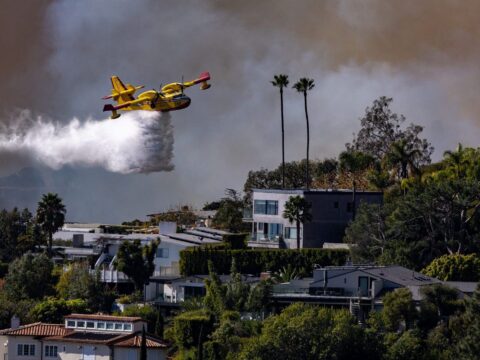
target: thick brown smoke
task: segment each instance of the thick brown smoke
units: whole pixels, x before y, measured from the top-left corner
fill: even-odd
[[[281,160],[278,92],[269,83],[274,74],[287,73],[292,83],[302,76],[314,77],[316,86],[309,95],[311,120],[311,158],[335,156],[358,128],[358,119],[375,98],[384,95],[394,97],[393,110],[406,115],[408,120],[425,126],[425,134],[437,149],[435,156],[439,158],[444,150],[454,148],[458,142],[475,147],[480,133],[480,109],[477,98],[480,91],[480,1],[408,0],[396,1],[374,0],[308,0],[180,1],[168,3],[154,0],[78,1],[7,1],[3,2],[0,17],[1,48],[0,73],[2,80],[0,110],[9,112],[18,106],[66,123],[72,118],[103,118],[101,97],[110,90],[109,75],[118,74],[124,81],[153,88],[168,82],[191,78],[206,70],[212,73],[212,88],[204,92],[195,88],[185,92],[193,98],[190,108],[171,114],[175,132],[175,171],[168,174],[135,175],[121,176],[98,170],[70,170],[68,186],[50,188],[65,196],[71,220],[120,221],[184,202],[199,204],[222,196],[225,186],[241,189],[248,170],[277,166]],[[305,131],[302,97],[290,88],[285,91],[286,160],[296,160],[305,156]],[[33,197],[19,206],[35,203]]]

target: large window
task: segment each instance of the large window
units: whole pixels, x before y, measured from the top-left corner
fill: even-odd
[[[20,356],[35,356],[35,345],[33,344],[18,344],[17,347],[17,355]]]
[[[45,357],[52,357],[56,358],[57,356],[58,349],[57,346],[47,345],[44,347],[45,351]]]
[[[297,239],[297,231],[296,227],[285,227],[285,238],[288,239]]]
[[[254,214],[279,215],[278,214],[278,201],[270,200],[255,200],[254,203]]]

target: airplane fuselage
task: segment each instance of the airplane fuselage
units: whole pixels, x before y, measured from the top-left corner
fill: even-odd
[[[189,106],[191,102],[190,98],[184,94],[180,94],[164,96],[160,95],[154,90],[149,90],[138,95],[138,100],[144,100],[144,101],[134,104],[124,108],[121,110],[139,110],[158,111],[165,112],[183,109]]]

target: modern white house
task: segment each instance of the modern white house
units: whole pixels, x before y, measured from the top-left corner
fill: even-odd
[[[316,189],[306,190],[302,189],[294,190],[254,189],[252,199],[252,218],[250,219],[252,226],[252,234],[249,247],[258,247],[277,248],[281,246],[281,240],[283,240],[287,248],[297,248],[297,231],[295,223],[291,223],[283,217],[286,202],[293,196],[299,196],[305,198],[311,205],[312,221],[300,225],[300,248],[321,248],[324,243],[341,243],[348,223],[352,220],[353,213],[352,190],[326,190]],[[382,204],[383,198],[382,192],[374,192],[356,191],[355,209],[363,202]]]
[[[56,324],[36,323],[20,326],[16,326],[0,331],[0,358],[4,360],[24,359],[33,360],[47,360],[51,359],[70,360],[138,360],[140,356],[140,350],[142,339],[142,329],[147,324],[139,317],[124,317],[101,315],[72,314],[65,317],[65,324]],[[147,358],[162,360],[167,358],[166,350],[168,345],[162,340],[150,334],[146,334]]]

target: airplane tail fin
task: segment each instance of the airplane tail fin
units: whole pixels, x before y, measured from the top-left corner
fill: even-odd
[[[197,80],[195,80],[195,83],[201,83],[200,89],[203,90],[205,90],[211,87],[211,84],[208,84],[207,81],[211,79],[210,74],[209,72],[202,72]]]

